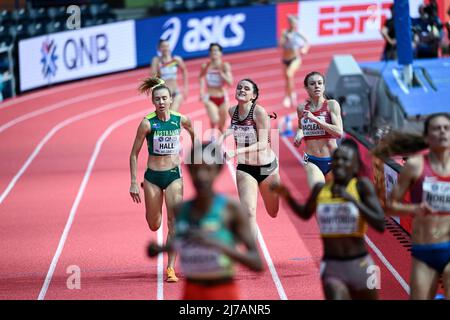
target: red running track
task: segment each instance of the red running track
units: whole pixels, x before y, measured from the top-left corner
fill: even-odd
[[[157,233],[149,231],[145,220],[144,205],[135,205],[129,196],[129,179],[128,158],[135,132],[141,118],[153,109],[151,103],[135,91],[139,81],[149,73],[146,68],[67,84],[29,93],[0,105],[0,250],[0,299],[179,299],[183,284],[166,284],[161,281],[162,260],[148,260],[143,249],[150,239],[165,238],[167,230],[165,226]],[[259,244],[267,264],[266,270],[259,275],[238,267],[237,278],[244,299],[323,299],[319,278],[319,262],[322,250],[315,221],[304,222],[294,216],[283,202],[277,219],[272,219],[267,215],[259,198],[257,219],[261,233]],[[270,111],[276,111],[280,116],[294,111],[281,107],[284,91],[284,83],[278,49],[267,49],[228,55],[224,58],[231,63],[235,81],[245,77],[253,78],[260,86],[260,103]],[[409,280],[410,255],[389,231],[381,235],[369,231],[368,236],[373,248],[372,254],[380,267],[382,299],[407,299],[407,283],[402,284],[402,279]],[[306,57],[296,79],[299,92],[304,74],[313,70],[325,72],[333,54],[351,53],[359,61],[377,61],[381,51],[381,42],[366,42],[361,50],[361,43],[313,47]],[[303,200],[307,195],[305,173],[298,160],[299,153],[288,140],[279,140],[279,156],[282,180]],[[205,59],[187,61],[190,84],[190,95],[179,111],[206,125],[208,121],[203,107],[198,101],[198,74],[200,65]],[[216,185],[218,190],[237,197],[232,166],[224,169]],[[80,289],[68,289],[74,267],[80,269]],[[139,162],[139,173],[144,174],[146,153],[143,148]],[[193,196],[193,190],[189,179],[185,179],[185,197]],[[300,98],[306,97],[302,91]]]

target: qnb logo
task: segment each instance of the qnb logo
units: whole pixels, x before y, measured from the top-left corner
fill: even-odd
[[[42,73],[44,77],[45,78],[50,79],[50,78],[55,76],[56,74],[57,69],[56,60],[59,58],[56,54],[56,45],[53,39],[51,40],[47,38],[42,44],[41,49],[41,55]]]
[[[329,6],[320,8],[320,17],[318,24],[319,36],[328,36],[356,34],[363,34],[371,30],[379,30],[383,24],[387,17],[391,3],[388,2],[378,5],[371,3],[353,5],[337,6]]]
[[[104,33],[97,34],[93,34],[88,36],[70,38],[65,41],[62,52],[64,65],[67,70],[77,70],[86,67],[91,67],[102,64],[107,62],[110,56],[110,52],[108,46],[108,36]]]

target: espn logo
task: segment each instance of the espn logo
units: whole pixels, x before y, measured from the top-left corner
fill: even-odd
[[[325,6],[320,8],[319,11],[318,30],[319,36],[334,36],[338,35],[363,34],[370,29],[375,29],[379,30],[387,18],[392,1],[383,3],[379,6],[373,3],[349,5],[340,5]]]

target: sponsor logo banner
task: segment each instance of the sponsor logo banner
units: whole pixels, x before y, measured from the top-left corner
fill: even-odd
[[[276,46],[276,7],[271,5],[256,7],[249,7],[184,14],[145,19],[136,21],[136,31],[137,59],[138,65],[149,65],[152,57],[158,54],[157,49],[160,39],[167,39],[174,54],[185,58],[190,58],[208,55],[209,44],[213,42],[219,43],[223,48],[224,52],[233,52],[272,47]]]
[[[393,5],[393,0],[346,0],[340,1],[332,0],[324,1],[303,1],[298,3],[299,17],[299,29],[305,33],[312,44],[326,44],[378,40],[383,40],[380,31],[386,19],[391,17],[390,7]],[[418,7],[425,2],[422,0],[409,0],[409,9],[411,18],[418,18]]]
[[[135,68],[136,64],[136,50],[134,30],[134,20],[116,23],[45,35],[24,40],[19,42],[19,58],[20,90],[23,91],[60,82]]]
[[[299,28],[308,38],[312,44],[325,44],[351,42],[359,41],[382,40],[380,30],[387,18],[390,18],[390,7],[394,1],[390,0],[354,0],[336,1],[311,1],[299,3]]]

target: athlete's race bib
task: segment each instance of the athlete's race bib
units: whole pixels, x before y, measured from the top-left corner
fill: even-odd
[[[286,40],[284,46],[287,49],[292,49],[301,48],[303,45],[303,41],[298,33],[287,33],[285,36]]]
[[[223,83],[222,82],[222,78],[219,72],[218,71],[216,72],[208,72],[206,75],[206,80],[209,87],[222,87]]]
[[[160,67],[160,74],[161,78],[168,80],[171,79],[175,79],[177,76],[177,64],[175,63],[171,63],[171,64],[164,66]]]
[[[331,203],[319,204],[317,210],[317,217],[318,223],[321,233],[327,235],[332,235],[351,234],[357,232],[358,225],[359,211],[357,207],[353,203],[349,202],[342,203]]]
[[[179,151],[180,141],[179,142],[180,136],[178,135],[174,136],[154,136],[153,141],[153,152],[156,154],[163,155],[178,154]]]
[[[226,268],[230,266],[231,262],[230,258],[209,247],[199,246],[193,243],[178,241],[178,247],[180,254],[180,264],[183,272],[186,277],[195,277],[210,276],[213,274],[218,276],[227,272]]]
[[[254,127],[252,126],[233,125],[234,137],[237,144],[240,144],[245,145],[243,144],[249,145],[253,144],[257,142],[257,133]]]
[[[319,125],[311,120],[307,118],[302,118],[302,128],[304,136],[322,136],[326,135],[326,131]],[[326,121],[324,116],[317,116],[317,118],[324,122]]]
[[[434,210],[441,212],[450,212],[450,182],[439,181],[434,177],[425,177],[422,187],[423,189],[423,198],[422,200],[429,204]]]

